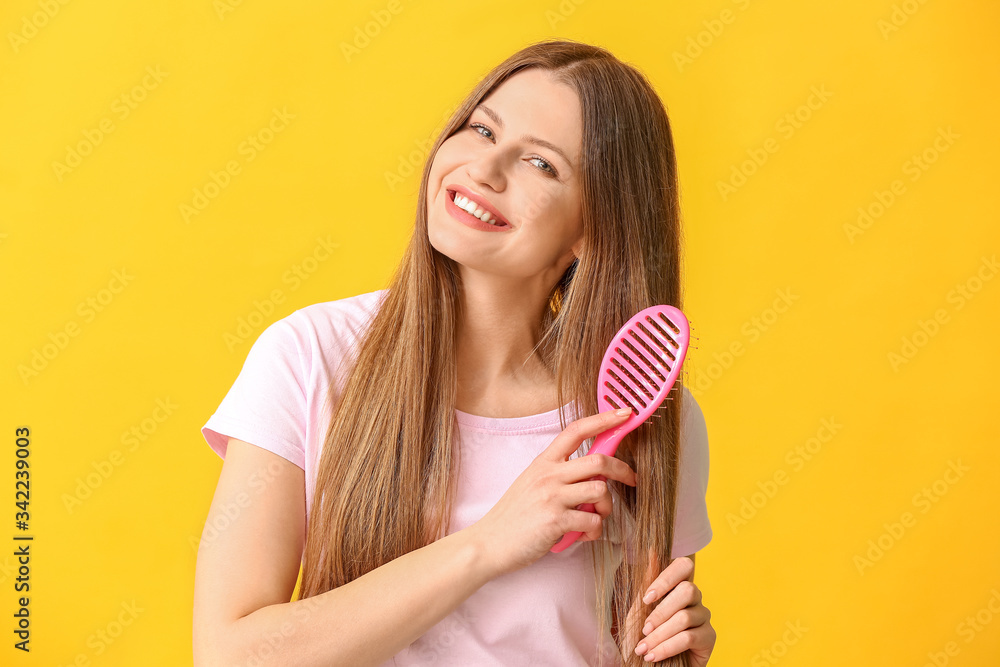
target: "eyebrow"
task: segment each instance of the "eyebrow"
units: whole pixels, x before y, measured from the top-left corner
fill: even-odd
[[[523,134],[520,139],[525,142],[534,144],[548,149],[556,153],[571,167],[574,166],[572,162],[560,148],[553,143],[529,134]],[[491,108],[483,104],[479,104],[475,109],[481,110],[487,115],[502,129],[504,129],[504,123],[500,116]]]

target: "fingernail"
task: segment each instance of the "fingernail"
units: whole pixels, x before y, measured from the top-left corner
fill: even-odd
[[[653,627],[651,623],[647,623],[644,627],[642,631],[643,635],[648,635],[653,629]]]
[[[641,655],[646,651],[647,647],[645,642],[639,644],[635,651],[637,655]]]
[[[656,594],[655,590],[650,589],[647,593],[643,598],[643,602],[647,604],[651,602],[655,598]]]
[[[654,653],[650,653],[645,656],[644,660],[648,662],[654,660]]]
[[[619,417],[626,416],[630,414],[631,414],[631,410],[627,408],[623,408],[615,411],[615,415]]]

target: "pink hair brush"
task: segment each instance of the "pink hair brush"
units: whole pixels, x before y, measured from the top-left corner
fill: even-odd
[[[597,435],[587,455],[598,453],[613,456],[625,435],[634,430],[654,413],[666,398],[677,378],[689,346],[690,332],[688,321],[680,309],[667,305],[657,305],[640,311],[619,330],[606,351],[600,369],[597,388],[598,412],[626,407],[634,413],[622,424]],[[575,542],[582,533],[575,531],[566,533],[549,551],[556,553],[560,552]],[[585,503],[577,506],[576,510],[595,512],[593,503]],[[605,481],[605,477],[599,475],[590,479]]]

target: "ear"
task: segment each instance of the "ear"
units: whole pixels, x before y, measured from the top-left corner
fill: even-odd
[[[584,240],[582,236],[571,248],[572,253],[576,259],[580,258],[583,248],[584,244]]]

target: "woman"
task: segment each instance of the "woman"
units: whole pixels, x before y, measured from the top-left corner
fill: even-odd
[[[199,550],[195,587],[194,646],[196,664],[355,665],[634,665],[684,653],[692,667],[706,664],[716,638],[693,578],[693,553],[712,538],[704,505],[708,449],[700,409],[680,383],[659,414],[624,439],[615,456],[584,456],[587,440],[625,420],[612,411],[596,414],[595,382],[606,345],[625,320],[649,304],[680,304],[679,207],[672,137],[664,107],[643,76],[601,48],[567,41],[549,41],[523,48],[488,74],[457,110],[435,145],[422,178],[414,236],[388,289],[303,308],[267,328],[253,345],[242,372],[202,433],[225,461]],[[549,549],[570,530],[585,534],[562,553]],[[302,560],[300,598],[289,602]],[[574,509],[594,502],[597,514]]]

